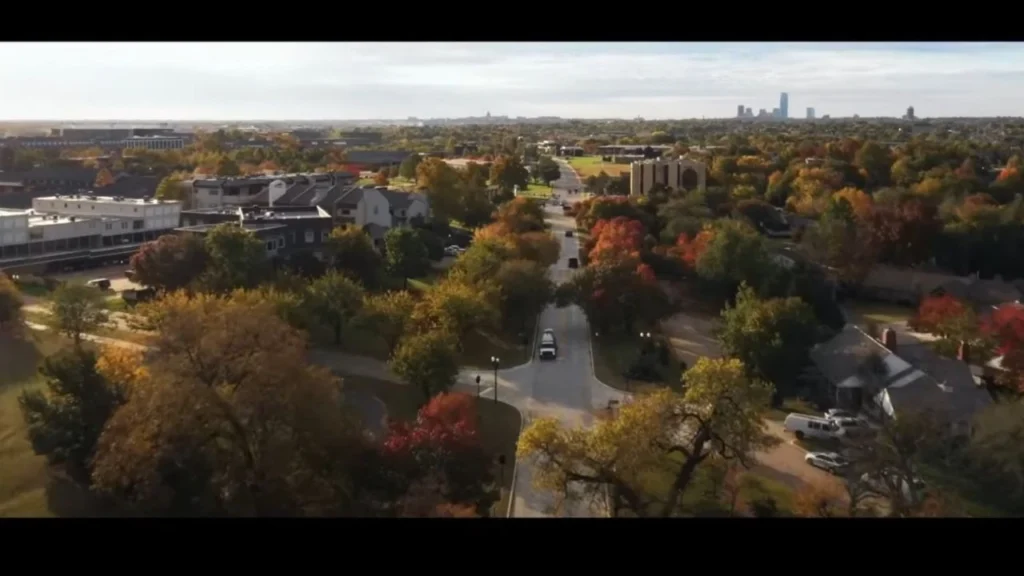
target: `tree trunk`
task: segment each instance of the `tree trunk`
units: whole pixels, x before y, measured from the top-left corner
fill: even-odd
[[[334,323],[334,328],[335,344],[339,346],[342,342],[342,323],[339,321]]]
[[[699,464],[707,458],[708,454],[703,452],[703,447],[710,437],[707,429],[702,427],[693,444],[691,455],[684,462],[677,475],[662,511],[661,517],[670,517],[675,510],[682,495],[690,483]]]

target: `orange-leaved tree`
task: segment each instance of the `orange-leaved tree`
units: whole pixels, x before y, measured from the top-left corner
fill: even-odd
[[[635,258],[639,256],[646,230],[641,222],[622,216],[609,220],[600,220],[593,227],[591,234],[595,241],[594,247],[589,254],[589,262],[594,262],[612,259]]]

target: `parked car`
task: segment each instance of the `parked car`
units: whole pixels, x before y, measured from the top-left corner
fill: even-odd
[[[894,471],[880,473],[876,472],[864,473],[859,480],[877,491],[885,491],[887,484],[895,485],[897,482],[902,487],[902,491],[905,498],[910,499],[916,492],[918,495],[927,487],[921,479],[914,477],[910,479],[910,483],[907,482],[906,478],[901,478],[902,474]]]
[[[156,295],[156,290],[152,288],[145,288],[141,289],[130,289],[122,291],[121,295],[123,300],[130,306],[153,299]]]
[[[575,269],[579,267],[579,263],[578,258],[572,257],[568,259],[568,268],[573,269]]]
[[[810,465],[834,474],[838,474],[848,468],[850,462],[840,454],[833,452],[810,452],[805,455],[805,461]]]
[[[856,418],[857,414],[853,412],[848,410],[838,409],[828,409],[824,414],[825,418],[831,419],[834,418]]]
[[[449,256],[456,257],[465,252],[466,249],[456,245],[447,246],[444,251],[445,255]]]
[[[806,437],[824,439],[834,439],[838,430],[838,425],[831,420],[805,414],[795,413],[791,413],[785,418],[784,427],[787,431],[794,433],[797,439],[802,439]]]
[[[132,269],[126,269],[124,272],[126,278],[130,281],[132,281],[136,272]]]
[[[93,279],[86,282],[86,286],[94,287],[105,291],[110,289],[111,283],[109,279],[103,278]]]
[[[564,235],[568,238],[572,238],[574,235],[573,231],[571,230],[566,230]]]

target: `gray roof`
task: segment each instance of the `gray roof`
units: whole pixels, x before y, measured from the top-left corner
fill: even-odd
[[[906,331],[897,334],[896,353],[891,352],[880,343],[853,325],[848,325],[836,337],[812,349],[810,358],[831,383],[840,387],[863,387],[874,379],[874,385],[886,389],[895,412],[919,410],[924,408],[943,411],[955,421],[968,420],[980,409],[992,404],[991,396],[975,383],[970,367],[964,362],[939,356],[930,347],[929,343],[922,342]],[[886,370],[874,372],[868,368],[868,358],[875,355]]]
[[[350,187],[340,196],[336,202],[337,205],[353,206],[357,205],[359,201],[363,198],[364,189],[360,187]]]
[[[965,302],[983,306],[992,306],[1019,300],[1021,296],[1021,291],[1013,285],[1002,280],[964,279],[954,279],[936,288],[933,292],[947,294]]]

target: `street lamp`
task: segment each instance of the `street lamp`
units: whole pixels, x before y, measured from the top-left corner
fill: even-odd
[[[491,361],[494,371],[494,402],[497,403],[498,401],[498,382],[497,377],[498,371],[500,364],[500,358],[492,356]]]
[[[640,332],[640,336],[642,343],[642,353],[645,354],[648,352],[651,346],[651,340],[652,336],[651,332]]]
[[[481,393],[481,379],[480,375],[476,375],[475,380],[477,387],[477,397],[480,397]]]

